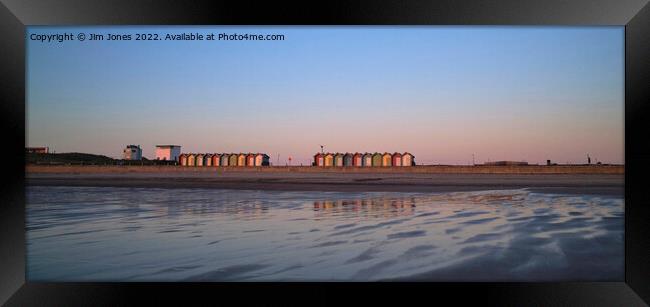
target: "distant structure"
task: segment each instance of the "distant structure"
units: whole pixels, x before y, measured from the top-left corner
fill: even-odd
[[[405,166],[414,166],[415,164],[413,155],[407,152],[402,154],[397,152],[392,154],[387,152],[382,154],[377,152],[373,153],[360,153],[317,153],[313,156],[314,158],[312,165],[319,167],[329,167],[333,166],[338,167],[385,167],[396,166],[400,167]]]
[[[195,165],[198,166],[204,166],[204,154],[197,154],[195,157]]]
[[[182,166],[194,166],[198,167],[219,166],[247,167],[262,166],[269,166],[270,157],[266,154],[262,153],[180,153],[178,162]]]
[[[521,166],[528,165],[528,163],[527,162],[513,161],[494,161],[492,162],[485,162],[484,165],[489,166]]]
[[[392,166],[403,166],[402,163],[402,154],[397,152],[392,154]]]
[[[158,160],[169,160],[178,161],[181,153],[181,146],[177,145],[156,145],[155,154],[155,159]]]
[[[353,159],[352,162],[353,166],[359,167],[363,165],[363,154],[357,152],[353,155]]]
[[[364,153],[362,156],[362,162],[361,166],[364,167],[371,167],[372,165],[372,156],[374,156],[370,153]]]
[[[324,155],[324,166],[334,166],[334,154],[328,153]]]
[[[49,153],[49,147],[26,147],[26,153],[34,153],[45,154]]]
[[[314,155],[314,161],[312,165],[315,166],[323,166],[324,164],[324,154],[322,153],[316,153],[318,154]]]
[[[385,152],[382,156],[382,166],[392,166],[392,155],[389,153]]]
[[[415,161],[415,157],[410,153],[407,152],[402,155],[402,166],[413,166],[416,164]]]
[[[123,159],[126,160],[142,160],[142,151],[139,145],[127,145],[125,149],[123,151]]]

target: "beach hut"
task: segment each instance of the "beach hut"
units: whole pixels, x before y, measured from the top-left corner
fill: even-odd
[[[197,154],[196,157],[196,166],[204,166],[204,159],[205,155],[203,154]]]
[[[259,153],[255,155],[255,166],[268,166],[270,157],[268,155],[260,153]]]
[[[382,166],[382,154],[380,153],[374,153],[372,157],[372,165],[373,167],[377,167]]]
[[[210,154],[206,154],[204,158],[204,166],[212,166],[212,156],[214,155]]]
[[[246,166],[246,154],[241,153],[237,155],[237,166]]]
[[[382,166],[386,167],[391,166],[392,166],[392,155],[389,153],[385,152],[382,156]]]
[[[334,155],[330,153],[327,153],[324,157],[324,166],[333,166],[334,164]]]
[[[346,153],[343,157],[343,166],[350,167],[348,166],[353,166],[353,154],[349,153]]]
[[[191,153],[187,155],[187,166],[195,166],[195,161],[196,155],[192,153]]]
[[[352,165],[358,167],[362,166],[363,155],[362,154],[357,152],[353,156]]]
[[[184,154],[179,155],[179,162],[181,166],[187,166],[187,154],[182,153]]]
[[[238,155],[233,153],[234,154],[230,154],[229,159],[229,166],[237,166],[238,164]]]
[[[392,155],[392,166],[402,166],[402,154],[397,152]]]
[[[374,156],[370,153],[364,153],[362,157],[362,166],[365,167],[371,167],[372,165],[372,156]]]
[[[255,154],[251,153],[250,153],[246,155],[246,166],[255,166]]]
[[[314,165],[317,166],[324,166],[324,158],[323,154],[319,153],[318,152],[315,156],[314,154]]]
[[[336,153],[334,156],[334,166],[341,167],[343,166],[343,161],[344,155],[341,153]]]
[[[221,166],[221,155],[219,154],[213,154],[212,157],[212,166]]]
[[[413,155],[407,152],[405,152],[402,156],[402,166],[411,166],[415,164],[414,157]]]
[[[221,154],[220,161],[220,166],[229,166],[229,163],[230,155],[225,153],[223,154]]]

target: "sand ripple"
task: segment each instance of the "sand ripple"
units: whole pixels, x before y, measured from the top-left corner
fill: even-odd
[[[344,280],[529,281],[623,281],[624,229],[623,196],[534,193],[527,189],[447,193],[250,191],[244,190],[63,187],[31,187],[27,187],[27,272],[29,280],[40,281],[317,281]]]

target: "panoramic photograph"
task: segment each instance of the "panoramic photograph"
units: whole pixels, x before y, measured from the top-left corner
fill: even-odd
[[[499,26],[94,26],[74,27],[28,26],[27,31],[25,159],[26,280],[36,282],[196,282],[372,281],[497,282],[624,281],[624,135],[624,26],[557,27]]]

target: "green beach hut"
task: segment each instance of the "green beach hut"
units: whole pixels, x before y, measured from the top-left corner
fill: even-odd
[[[372,166],[374,167],[378,167],[382,166],[382,154],[377,152],[373,154],[372,159]]]

